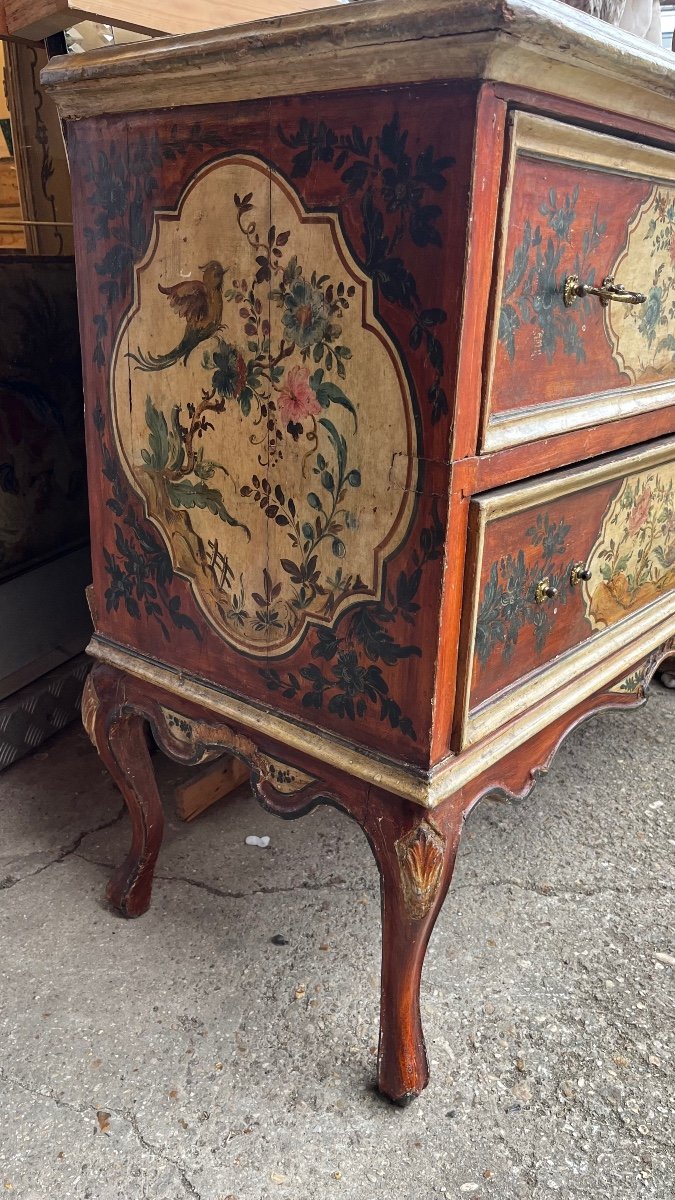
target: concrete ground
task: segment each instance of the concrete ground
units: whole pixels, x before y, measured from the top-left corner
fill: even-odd
[[[548,776],[525,803],[484,801],[468,823],[452,887],[427,956],[422,1001],[433,1080],[424,1095],[406,1110],[394,1109],[374,1095],[379,959],[379,906],[375,867],[362,834],[348,819],[326,808],[293,823],[269,817],[244,793],[185,827],[173,814],[172,786],[182,772],[162,759],[159,769],[170,821],[149,915],[129,923],[110,912],[101,898],[109,867],[123,857],[129,832],[118,796],[79,728],[0,776],[2,842],[0,846],[0,1187],[18,1200],[341,1200],[534,1200],[546,1197],[635,1200],[674,1197],[673,1128],[673,780],[675,776],[675,695],[656,686],[648,706],[637,713],[599,715],[569,737]],[[251,833],[271,835],[268,850],[244,845]]]

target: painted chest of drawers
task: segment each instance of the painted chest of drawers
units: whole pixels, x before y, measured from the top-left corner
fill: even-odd
[[[84,720],[133,815],[133,847],[108,887],[111,900],[130,917],[147,908],[163,819],[143,732],[146,720],[168,754],[194,764],[225,752],[247,760],[257,797],[272,811],[293,817],[325,801],[341,806],[364,826],[382,878],[383,955],[379,1087],[400,1103],[419,1093],[428,1079],[418,996],[424,951],[449,884],[464,816],[490,790],[523,795],[569,728],[599,708],[635,705],[675,637],[675,80],[669,57],[557,3],[459,4],[371,0],[358,6],[54,62],[44,76],[66,122],[74,195],[93,539],[94,667],[85,696]]]

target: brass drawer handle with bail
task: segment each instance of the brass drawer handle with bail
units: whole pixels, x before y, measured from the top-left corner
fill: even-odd
[[[621,285],[614,283],[614,276],[607,276],[599,287],[588,284],[581,284],[577,275],[571,275],[566,278],[564,283],[563,296],[565,306],[569,307],[574,304],[577,298],[588,296],[596,296],[603,307],[607,307],[611,301],[634,305],[646,303],[646,296],[642,293],[628,290]]]

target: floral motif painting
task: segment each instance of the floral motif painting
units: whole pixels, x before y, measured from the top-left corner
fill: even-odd
[[[571,356],[578,362],[585,360],[585,348],[576,312],[571,312],[564,306],[563,295],[566,264],[569,260],[571,232],[576,221],[580,189],[578,185],[562,196],[552,187],[539,203],[537,224],[533,228],[529,219],[525,219],[521,242],[514,248],[513,257],[504,278],[498,328],[498,339],[504,346],[511,362],[516,356],[516,333],[527,325],[533,328],[533,345],[538,353],[544,354],[549,364],[560,354]],[[575,274],[589,283],[595,283],[595,270],[591,263],[603,241],[606,229],[596,204],[589,226],[583,230],[574,264]],[[591,301],[585,297],[580,306],[586,316],[591,310]]]
[[[675,189],[657,185],[638,210],[629,227],[625,249],[613,268],[613,275],[620,280],[638,280],[647,302],[636,306],[612,304],[605,311],[606,328],[616,362],[636,385],[668,381],[675,373],[675,201]]]
[[[528,506],[486,520],[473,649],[470,703],[472,709],[539,669],[582,646],[589,639],[675,591],[675,462],[659,462],[658,466],[622,475],[612,476],[563,493],[534,508]],[[538,602],[537,587],[544,581],[554,594]],[[585,582],[580,567],[591,576]]]
[[[603,629],[658,598],[675,586],[675,465],[669,465],[657,470],[629,476],[606,512],[600,533],[587,563],[592,577],[584,586],[588,617],[594,629]]]
[[[596,204],[590,216],[579,218],[577,211],[582,198],[579,184],[563,195],[552,188],[540,202],[536,224],[525,218],[520,243],[515,245],[505,271],[497,337],[512,364],[516,356],[518,332],[532,327],[532,340],[520,339],[520,353],[542,353],[551,365],[561,354],[585,362],[587,318],[600,311],[597,301],[585,296],[570,309],[563,305],[564,280],[571,272],[588,284],[600,284],[594,264],[605,256],[607,222],[600,218],[600,204]],[[625,244],[608,274],[625,285],[640,287],[647,296],[644,305],[611,304],[603,309],[605,329],[617,367],[636,385],[671,379],[675,371],[675,335],[672,330],[675,319],[675,190],[662,186],[655,186],[630,220]],[[575,226],[580,247],[572,259]]]
[[[499,646],[503,662],[508,662],[516,649],[521,631],[526,626],[532,627],[537,655],[542,654],[554,626],[554,612],[550,607],[536,602],[536,587],[545,576],[557,593],[556,607],[566,604],[570,590],[570,579],[574,561],[569,543],[570,525],[564,521],[551,521],[546,513],[538,513],[526,532],[526,548],[520,547],[516,554],[506,553],[492,563],[484,588],[477,616],[475,638],[475,653],[481,665],[485,666]]]
[[[157,213],[149,250],[135,269],[135,299],[117,338],[112,368],[115,434],[123,467],[169,551],[174,569],[190,581],[196,598],[212,625],[234,646],[265,657],[285,652],[299,641],[309,622],[328,627],[348,605],[380,597],[384,563],[405,538],[414,504],[416,460],[415,420],[406,378],[395,347],[374,311],[372,283],[351,257],[334,214],[306,212],[293,189],[260,159],[243,155],[221,159],[195,176],[174,211]]]

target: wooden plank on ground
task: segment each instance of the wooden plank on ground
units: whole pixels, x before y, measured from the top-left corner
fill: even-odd
[[[183,821],[191,821],[219,800],[234,791],[249,778],[249,767],[239,759],[225,756],[199,772],[197,776],[186,783],[175,788],[177,814]]]

